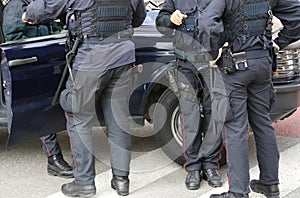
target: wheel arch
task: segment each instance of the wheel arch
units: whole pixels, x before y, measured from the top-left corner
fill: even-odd
[[[145,91],[143,94],[142,99],[143,103],[141,108],[144,109],[144,118],[151,122],[153,121],[153,113],[155,105],[165,90],[169,87],[169,83],[167,78],[165,74],[166,69],[173,67],[174,67],[174,62],[170,62],[170,63],[164,65],[157,70],[151,75],[146,84],[147,84]]]

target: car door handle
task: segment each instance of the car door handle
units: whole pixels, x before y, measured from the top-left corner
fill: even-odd
[[[31,58],[18,59],[10,60],[8,63],[9,66],[15,66],[22,65],[30,63],[33,63],[38,61],[38,58],[36,57],[29,57]]]

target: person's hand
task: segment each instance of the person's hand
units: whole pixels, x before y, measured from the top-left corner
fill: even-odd
[[[33,21],[27,21],[26,18],[26,13],[25,11],[22,15],[22,21],[24,22],[32,25],[36,23]]]
[[[72,14],[70,18],[73,22],[76,21],[75,14]]]
[[[215,68],[219,67],[218,66],[216,63],[217,59],[216,60],[210,61],[210,67]]]
[[[182,21],[183,19],[189,17],[186,15],[181,13],[180,10],[177,10],[173,12],[170,18],[170,20],[173,24],[178,25],[178,26],[182,24]]]

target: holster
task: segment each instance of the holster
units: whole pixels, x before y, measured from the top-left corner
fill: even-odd
[[[223,46],[222,51],[220,58],[216,61],[216,65],[217,64],[219,69],[226,74],[231,74],[235,72],[236,70],[234,57],[229,47],[224,47]]]
[[[250,58],[258,56],[256,55],[256,51],[257,51],[259,54],[261,50],[259,50],[247,52],[242,52],[232,53],[230,48],[228,47],[223,47],[222,49],[222,53],[220,57],[217,61],[216,64],[217,64],[219,69],[226,74],[231,74],[239,70],[243,71],[247,69],[248,65],[247,64],[247,59]],[[265,52],[264,49],[263,52]]]

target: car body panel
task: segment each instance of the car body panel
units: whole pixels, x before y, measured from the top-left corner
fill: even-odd
[[[2,52],[2,60],[1,65],[4,93],[7,111],[9,136],[8,146],[35,137],[63,130],[65,127],[64,114],[58,104],[52,106],[52,100],[56,90],[65,65],[65,55],[64,38],[53,40],[52,36],[46,38],[25,40],[24,43],[12,42],[1,46]]]

